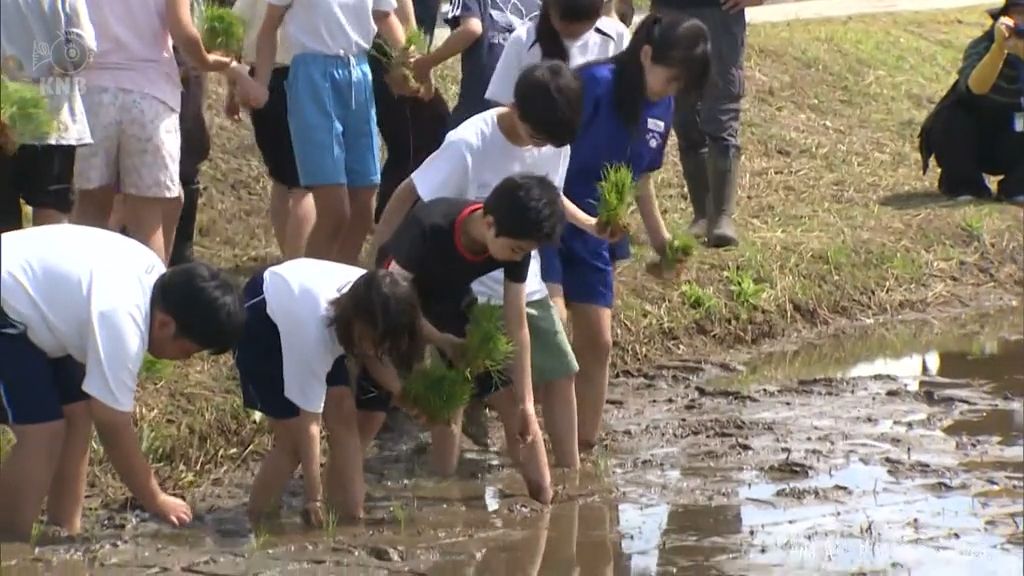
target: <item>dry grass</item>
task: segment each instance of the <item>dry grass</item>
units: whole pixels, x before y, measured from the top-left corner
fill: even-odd
[[[618,271],[620,301],[615,328],[617,370],[671,355],[719,354],[734,347],[841,322],[976,302],[983,294],[1020,294],[1022,282],[1021,210],[997,204],[950,206],[934,198],[933,180],[920,177],[915,138],[920,121],[951,81],[961,48],[985,25],[985,14],[972,10],[758,26],[750,29],[748,87],[744,124],[745,160],[738,220],[744,243],[739,249],[722,251],[699,250],[682,264],[682,277],[670,282],[647,277],[641,260],[652,255],[645,246],[637,246],[638,257]],[[212,481],[267,444],[263,431],[242,409],[236,376],[229,357],[194,361],[141,383],[139,422],[147,451],[170,486],[185,488]],[[197,256],[247,276],[256,267],[278,258],[267,215],[269,185],[246,123],[235,126],[221,116],[217,81],[207,110],[216,149],[204,169],[205,189],[198,228]],[[657,189],[670,223],[685,225],[690,213],[675,157],[657,177]],[[437,71],[441,90],[454,103],[456,63]],[[124,495],[104,463],[97,479],[107,497]]]

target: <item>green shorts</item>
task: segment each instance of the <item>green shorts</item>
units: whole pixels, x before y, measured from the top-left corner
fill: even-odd
[[[573,376],[579,369],[573,350],[555,307],[549,297],[527,303],[526,312],[531,344],[531,368],[533,384],[537,386],[553,381]]]

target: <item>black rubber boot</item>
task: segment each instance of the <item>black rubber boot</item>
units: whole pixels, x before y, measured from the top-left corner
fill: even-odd
[[[726,152],[712,150],[708,157],[709,173],[709,188],[710,192],[708,206],[709,224],[707,242],[710,247],[717,248],[735,246],[739,243],[732,218],[734,214],[738,191],[737,182],[739,163],[739,150],[733,150]]]
[[[709,174],[706,151],[692,154],[686,154],[681,157],[682,170],[694,216],[692,221],[688,228],[688,232],[696,238],[704,238],[708,232],[707,209],[709,193]]]
[[[189,185],[183,186],[183,194],[184,200],[174,239],[174,243],[169,263],[172,266],[193,262],[193,247],[200,191],[200,185],[196,183]]]

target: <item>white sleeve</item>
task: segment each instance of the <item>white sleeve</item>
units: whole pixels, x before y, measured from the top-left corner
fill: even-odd
[[[470,187],[472,168],[472,157],[468,144],[460,138],[450,135],[437,150],[426,159],[411,175],[412,181],[421,200],[426,201],[444,197],[473,199]]]
[[[106,309],[95,310],[90,314],[91,326],[85,361],[86,370],[82,388],[87,394],[113,409],[123,412],[133,412],[138,375],[146,350],[149,328],[144,310],[114,307]]]
[[[622,26],[620,32],[617,36],[615,50],[616,54],[625,50],[627,47],[631,39],[631,33],[628,27]]]
[[[265,274],[265,293],[268,314],[278,328],[281,347],[285,397],[307,412],[322,413],[326,392],[326,377],[331,365],[325,365],[322,352],[324,347],[323,339],[327,329],[319,317],[314,319],[299,313],[288,305],[289,296],[294,294],[292,288],[275,274]]]
[[[268,4],[271,4],[279,6],[290,6],[293,2],[293,0],[266,0]]]
[[[510,36],[496,66],[485,94],[486,99],[499,104],[506,105],[512,104],[514,100],[514,88],[519,75],[523,68],[524,57],[527,50],[526,41],[526,35],[522,33],[525,28],[520,28]]]
[[[372,8],[377,11],[392,12],[396,10],[397,6],[397,0],[373,0]]]
[[[548,175],[552,182],[557,186],[559,190],[563,190],[564,186],[571,154],[571,147],[567,145],[557,150],[561,153],[558,159],[558,163]]]

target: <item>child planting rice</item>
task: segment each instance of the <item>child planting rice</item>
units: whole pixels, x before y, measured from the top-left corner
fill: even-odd
[[[140,445],[134,423],[138,376],[147,352],[159,360],[184,360],[204,350],[222,354],[233,348],[243,327],[244,313],[237,289],[221,271],[197,262],[168,269],[152,251],[135,240],[107,230],[66,224],[57,224],[4,233],[0,247],[0,423],[10,427],[17,440],[0,467],[0,539],[28,540],[45,499],[48,520],[73,534],[80,530],[93,427],[110,463],[135,499],[151,514],[177,527],[193,519],[190,505],[164,492]]]
[[[424,356],[419,306],[413,286],[393,272],[364,269],[322,260],[299,258],[271,267],[253,276],[245,286],[246,328],[235,355],[245,406],[268,417],[274,441],[253,482],[248,509],[255,522],[278,507],[286,484],[298,467],[302,469],[305,488],[304,518],[313,525],[321,525],[325,517],[323,494],[333,510],[348,519],[362,518],[365,489],[362,467],[365,449],[379,431],[392,398],[400,398],[399,371],[406,373]],[[329,455],[326,468],[326,491],[320,485],[320,440],[321,418],[328,433]]]
[[[653,247],[665,263],[677,258],[675,250],[684,244],[670,248],[670,237],[657,207],[650,175],[661,167],[671,125],[674,97],[681,89],[685,95],[697,94],[708,77],[710,47],[707,30],[698,21],[648,15],[639,26],[626,50],[606,61],[584,65],[580,70],[584,88],[583,124],[574,142],[564,190],[567,197],[579,206],[590,207],[608,226],[621,222],[630,206],[634,188],[638,208]],[[576,387],[579,418],[579,442],[582,449],[592,449],[597,443],[607,388],[612,339],[613,275],[613,257],[608,242],[571,225],[566,228],[559,244],[542,248],[542,271],[553,300],[567,306],[573,329],[573,346],[580,364]]]
[[[504,426],[509,457],[519,466],[531,497],[543,503],[550,503],[552,492],[546,454],[534,411],[531,366],[531,343],[528,329],[525,285],[533,252],[538,245],[555,240],[565,220],[561,195],[555,185],[544,176],[522,175],[504,178],[483,201],[443,198],[418,203],[378,253],[378,261],[384,267],[409,275],[422,303],[425,338],[440,351],[449,365],[466,357],[470,309],[475,301],[471,284],[494,271],[503,271],[503,320],[515,353],[508,365],[508,378],[485,375],[474,380],[475,394],[495,408]],[[450,424],[432,426],[432,458],[437,471],[446,477],[454,474],[459,458],[459,429],[462,413],[460,408],[453,413]],[[492,316],[481,312],[476,326],[491,325],[476,334],[470,353],[501,351]],[[468,358],[471,362],[486,366],[500,360],[492,356],[488,358]]]

